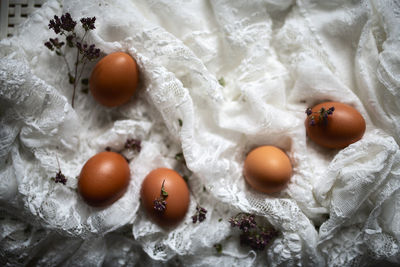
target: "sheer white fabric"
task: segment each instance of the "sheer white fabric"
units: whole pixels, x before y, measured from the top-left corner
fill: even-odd
[[[0,148],[1,264],[7,266],[33,264],[40,266],[62,264],[66,266],[128,266],[166,263],[199,266],[363,266],[379,261],[400,263],[400,150],[400,66],[400,7],[398,2],[381,0],[361,1],[238,1],[125,1],[121,0],[51,1],[29,17],[13,38],[0,41]],[[63,61],[50,53],[43,44],[52,34],[46,25],[53,15],[70,12],[73,18],[96,16],[96,28],[88,38],[107,54],[116,51],[125,51],[137,60],[140,70],[140,85],[134,100],[123,106],[111,109],[100,106],[93,98],[78,91],[74,109],[70,106],[72,93]],[[142,139],[141,152],[123,151],[130,161],[131,182],[125,196],[105,209],[89,208],[76,193],[77,177],[85,161],[108,146],[121,150],[127,137]],[[191,173],[189,183],[192,193],[188,214],[181,224],[171,229],[161,228],[148,219],[140,204],[139,193],[142,180],[155,167],[183,168],[173,157],[182,150]],[[359,110],[367,121],[367,132],[361,140],[342,150],[328,150],[317,146],[306,138],[304,124],[305,108],[325,100],[348,103]],[[288,152],[295,171],[287,189],[274,196],[257,193],[246,184],[242,175],[243,161],[247,152],[254,147],[267,144],[279,146]],[[232,229],[227,220],[238,212],[253,212],[262,223],[271,224],[282,233],[265,251],[256,252],[239,245],[239,233]],[[190,217],[195,212],[196,200],[208,210],[207,219],[202,224],[193,224]],[[49,180],[58,170],[56,155],[68,180],[66,187]],[[221,243],[224,249],[220,255],[212,246]],[[94,62],[83,75],[88,78]],[[217,81],[224,78],[224,87]]]

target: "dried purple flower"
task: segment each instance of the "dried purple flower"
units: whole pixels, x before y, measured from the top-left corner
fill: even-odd
[[[238,215],[229,219],[229,223],[230,222],[232,227],[237,227],[241,230],[245,232],[247,232],[251,229],[256,227],[257,225],[255,221],[255,216],[251,214],[239,213]]]
[[[76,25],[76,21],[74,21],[69,13],[67,13],[63,15],[62,14],[61,19],[57,16],[55,14],[54,19],[50,20],[49,25],[49,29],[53,29],[56,34],[60,34],[58,33],[64,34],[63,30],[64,31],[69,32],[73,31]]]
[[[54,179],[54,182],[57,183],[61,183],[65,185],[66,185],[67,180],[64,174],[62,174],[61,170],[59,170],[56,175]]]
[[[47,41],[47,43],[46,41],[44,45],[50,50],[53,51],[54,49],[53,44],[52,46],[51,42]]]
[[[95,24],[94,26],[96,19],[96,17],[91,17],[93,18],[88,17],[87,18],[83,18],[80,20],[82,24],[82,26],[85,30],[86,31],[95,29]]]
[[[262,250],[268,245],[271,240],[278,236],[279,232],[274,229],[270,229],[266,230],[261,230],[258,232],[250,232],[242,233],[240,236],[240,244],[250,246],[252,249],[261,251]]]
[[[160,192],[160,197],[156,198],[153,203],[154,203],[154,209],[158,212],[163,213],[166,209],[167,202],[166,199],[168,197],[168,193],[165,190],[164,186],[165,180],[163,180],[163,181]]]
[[[192,216],[192,222],[195,224],[198,220],[200,224],[202,222],[206,219],[207,210],[204,208],[198,205],[197,204],[196,211],[195,215]]]
[[[62,174],[59,162],[57,155],[56,156],[57,162],[59,170],[56,174],[56,176],[51,178],[55,183],[61,183],[65,185],[66,185],[67,179],[63,173]]]
[[[154,200],[154,209],[159,212],[161,213],[165,211],[167,202],[164,200],[160,198],[156,198],[158,199]]]
[[[86,63],[100,57],[100,50],[93,44],[87,44],[84,42],[87,31],[95,29],[95,25],[96,17],[88,18],[83,18],[80,20],[85,33],[82,38],[78,38],[75,29],[77,22],[73,20],[69,13],[65,13],[60,18],[55,15],[54,19],[50,20],[48,26],[57,34],[65,37],[67,47],[72,48],[77,47],[77,53],[76,58],[73,69],[71,69],[65,54],[66,49],[61,49],[65,43],[63,42],[59,42],[57,38],[51,39],[47,42],[45,42],[45,46],[50,50],[55,52],[57,56],[62,56],[66,64],[68,71],[68,77],[69,81],[73,86],[73,91],[71,105],[74,106],[74,99],[77,85],[78,85]],[[82,62],[82,66],[78,72],[79,66]]]
[[[279,234],[279,232],[272,228],[261,227],[257,225],[254,215],[245,213],[240,213],[235,216],[229,219],[232,227],[238,227],[241,231],[240,240],[240,244],[249,246],[255,250],[263,250],[269,243],[269,242]]]
[[[90,45],[89,45],[85,43],[83,45],[79,42],[76,42],[76,47],[77,47],[80,54],[83,54],[83,58],[84,57],[90,61],[91,61],[98,58],[100,55],[100,49],[97,49],[94,44]]]
[[[56,34],[60,33],[61,31],[61,22],[58,16],[56,16],[55,14],[54,19],[50,20],[49,25],[48,23],[49,29],[53,29]]]
[[[318,112],[313,112],[311,108],[307,108],[305,114],[306,112],[307,116],[311,116],[310,120],[310,124],[311,126],[315,126],[317,123],[313,114],[318,114],[318,123],[321,122],[325,125],[328,123],[328,116],[332,115],[335,109],[333,106],[326,110],[323,106]]]
[[[128,149],[136,150],[138,152],[142,151],[141,150],[141,141],[137,139],[136,139],[131,138],[126,140],[125,145],[124,147]]]
[[[66,43],[62,42],[61,42],[57,39],[59,38],[49,38],[49,42],[51,43],[52,47],[56,48],[54,49],[59,49]],[[46,44],[46,43],[44,44],[48,47]],[[51,50],[53,50],[52,48]]]
[[[66,31],[69,32],[73,31],[77,23],[72,18],[70,14],[71,13],[67,13],[61,16],[61,28]]]

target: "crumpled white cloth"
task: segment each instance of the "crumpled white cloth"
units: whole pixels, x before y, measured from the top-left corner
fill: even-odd
[[[21,26],[15,37],[0,41],[0,263],[4,266],[32,265],[41,266],[115,266],[154,265],[166,262],[174,265],[215,266],[366,266],[375,263],[400,263],[400,39],[400,4],[394,0],[346,1],[277,0],[241,1],[172,1],[168,0],[134,1],[115,0],[65,1],[50,0]],[[137,60],[140,70],[140,87],[133,101],[123,106],[111,109],[102,107],[89,96],[78,92],[74,109],[70,106],[72,89],[68,83],[64,63],[44,47],[45,40],[55,35],[46,26],[53,15],[70,12],[73,18],[96,16],[96,28],[88,38],[107,54],[116,51],[125,51]],[[132,178],[127,193],[114,204],[104,209],[89,208],[76,193],[77,177],[86,160],[106,147],[122,148],[125,140],[132,137],[142,139],[141,153],[128,153]],[[187,216],[179,226],[168,230],[160,228],[148,219],[139,202],[140,185],[146,174],[156,167],[183,168],[173,157],[182,150],[184,154],[190,175],[191,203]],[[304,124],[305,108],[326,100],[337,101],[354,105],[367,121],[367,131],[361,140],[342,150],[328,150],[317,146],[306,138]],[[267,144],[279,146],[287,151],[293,163],[294,173],[288,188],[276,196],[257,193],[245,183],[242,173],[245,154],[254,147]],[[238,212],[255,213],[261,222],[271,224],[282,233],[266,250],[259,253],[239,245],[239,233],[231,228],[227,220]],[[207,219],[201,224],[191,224],[197,201],[208,210]],[[61,169],[68,179],[66,187],[49,180],[58,170],[56,155],[59,159]],[[224,250],[219,255],[212,246],[221,243]],[[94,63],[87,67],[85,75],[89,76]],[[219,78],[225,79],[225,87],[218,83]]]

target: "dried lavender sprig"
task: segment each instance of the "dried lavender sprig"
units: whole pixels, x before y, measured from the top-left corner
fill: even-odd
[[[196,211],[195,215],[192,216],[192,221],[194,224],[198,221],[199,223],[203,222],[206,218],[207,210],[205,208],[198,205],[197,204]]]
[[[230,222],[232,227],[237,227],[241,230],[245,232],[247,232],[251,229],[256,227],[257,225],[255,220],[255,216],[252,214],[242,213],[240,213],[235,216],[229,219],[229,223]]]
[[[48,25],[49,27],[49,29],[53,29],[53,31],[57,34],[65,34],[65,32],[73,32],[76,25],[76,21],[73,20],[70,14],[71,13],[65,13],[60,18],[56,15],[55,14],[54,19],[50,20]]]
[[[257,225],[254,215],[245,213],[240,213],[235,216],[229,219],[232,227],[238,227],[242,232],[240,236],[240,245],[246,245],[250,246],[253,250],[263,250],[269,243],[272,239],[276,237],[279,233],[278,231],[272,228],[261,227]]]
[[[322,122],[321,121],[326,125],[328,121],[328,116],[334,114],[332,113],[336,110],[335,109],[333,106],[328,109],[326,109],[323,107],[317,112],[313,112],[311,108],[307,108],[305,112],[309,118],[309,116],[311,116],[310,120],[310,124],[311,126],[315,126],[317,124],[316,122],[315,115],[313,114],[318,114],[318,118],[319,118],[318,122]]]
[[[49,41],[45,42],[45,46],[50,50],[55,52],[57,55],[62,57],[67,67],[69,81],[73,86],[73,91],[71,105],[74,106],[74,103],[76,88],[81,78],[84,69],[87,62],[94,60],[100,57],[100,49],[96,48],[94,44],[88,44],[84,42],[84,40],[88,31],[95,29],[95,25],[96,18],[92,17],[82,18],[80,21],[85,32],[83,36],[79,41],[75,31],[76,21],[74,21],[69,13],[65,13],[60,18],[55,15],[53,20],[52,18],[48,25],[56,34],[64,36],[67,46],[67,47],[72,48],[76,47],[76,59],[74,64],[74,68],[73,72],[66,58],[65,49],[62,49],[64,42],[59,42],[57,38],[54,39],[50,38]],[[80,63],[82,63],[82,66],[78,72]]]
[[[55,183],[61,183],[65,185],[66,185],[67,180],[64,174],[60,171],[58,171],[55,177],[56,178],[53,178]]]
[[[95,29],[95,25],[96,17],[91,17],[93,18],[88,17],[86,18],[81,18],[81,20],[80,20],[82,24],[82,26],[85,30],[86,31]]]
[[[66,185],[67,179],[63,173],[62,174],[59,162],[58,157],[56,154],[56,158],[59,170],[56,174],[56,176],[51,178],[55,183],[61,183],[65,185]]]
[[[254,231],[243,233],[240,236],[240,241],[241,245],[247,245],[251,247],[252,249],[257,250],[263,250],[272,240],[273,239],[279,235],[279,232],[274,229],[267,229],[269,230],[263,229],[265,230]]]

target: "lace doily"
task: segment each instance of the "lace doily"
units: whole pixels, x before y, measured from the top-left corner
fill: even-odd
[[[377,262],[400,263],[400,130],[399,21],[400,7],[397,1],[281,1],[275,0],[253,1],[128,1],[118,0],[62,1],[50,0],[28,18],[17,30],[14,37],[0,41],[0,263],[4,266],[32,265],[39,266],[129,266],[168,263],[173,265],[214,266],[364,266]],[[125,51],[137,60],[140,70],[140,85],[134,100],[123,106],[111,109],[100,106],[92,97],[78,92],[74,110],[70,105],[72,92],[62,60],[50,54],[43,44],[52,34],[46,24],[54,15],[70,12],[73,18],[96,16],[96,29],[88,36],[103,52]],[[127,137],[142,139],[142,151],[130,154],[131,182],[125,196],[105,209],[89,208],[76,193],[77,177],[86,160],[107,147],[122,148]],[[162,229],[147,218],[139,199],[140,183],[152,169],[159,167],[183,169],[173,156],[182,151],[190,172],[189,183],[192,192],[188,215],[176,228]],[[342,150],[329,150],[319,147],[308,140],[304,130],[305,108],[325,100],[339,101],[353,105],[366,118],[367,130],[363,139]],[[246,184],[242,175],[243,162],[247,152],[254,147],[268,144],[286,149],[295,171],[287,188],[276,196],[257,193]],[[261,222],[273,225],[282,234],[260,253],[239,245],[239,233],[230,227],[228,219],[239,212],[255,213]],[[197,199],[208,210],[207,219],[198,225],[191,222]],[[58,169],[56,154],[62,171],[68,179],[66,186],[50,181]],[[218,254],[213,245],[222,244],[222,252]],[[89,77],[94,62],[84,74]],[[217,81],[223,77],[224,86]]]

